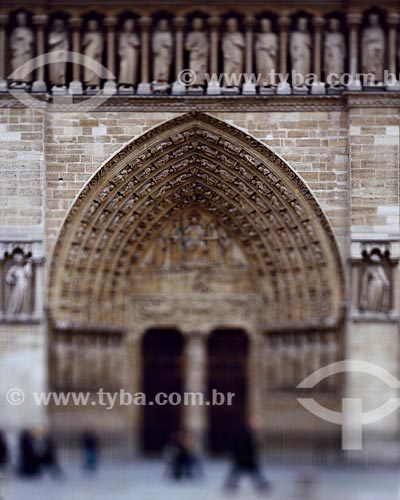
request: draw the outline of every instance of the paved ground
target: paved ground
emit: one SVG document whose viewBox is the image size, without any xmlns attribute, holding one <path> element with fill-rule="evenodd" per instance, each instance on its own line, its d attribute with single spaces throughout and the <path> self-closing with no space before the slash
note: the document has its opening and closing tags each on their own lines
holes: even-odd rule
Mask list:
<svg viewBox="0 0 400 500">
<path fill-rule="evenodd" d="M 226 462 L 210 461 L 205 464 L 205 479 L 201 481 L 184 482 L 177 484 L 170 481 L 163 475 L 163 465 L 158 461 L 142 461 L 118 465 L 104 465 L 95 476 L 86 476 L 77 466 L 64 465 L 66 478 L 62 481 L 55 481 L 48 477 L 32 481 L 9 478 L 3 488 L 5 500 L 225 500 L 231 498 L 239 500 L 250 500 L 263 498 L 274 500 L 400 500 L 399 487 L 400 475 L 396 469 L 362 468 L 349 469 L 341 468 L 320 469 L 315 472 L 318 477 L 318 486 L 313 493 L 303 491 L 298 479 L 302 469 L 295 467 L 287 467 L 269 466 L 268 476 L 273 485 L 273 492 L 263 495 L 254 493 L 250 485 L 244 481 L 238 493 L 228 495 L 221 490 L 221 484 L 228 469 Z"/>
</svg>

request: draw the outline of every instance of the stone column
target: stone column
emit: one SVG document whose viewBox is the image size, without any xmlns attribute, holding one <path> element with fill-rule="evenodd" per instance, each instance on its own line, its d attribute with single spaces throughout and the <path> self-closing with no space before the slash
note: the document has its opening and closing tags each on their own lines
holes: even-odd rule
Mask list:
<svg viewBox="0 0 400 500">
<path fill-rule="evenodd" d="M 183 48 L 184 44 L 183 35 L 183 31 L 186 21 L 185 17 L 178 17 L 174 18 L 173 23 L 175 30 L 175 81 L 172 86 L 172 95 L 186 95 L 186 87 L 184 83 L 180 80 L 180 76 L 183 69 Z"/>
<path fill-rule="evenodd" d="M 47 92 L 47 87 L 45 81 L 45 60 L 44 56 L 45 52 L 45 39 L 44 28 L 47 23 L 48 19 L 48 15 L 34 15 L 32 19 L 33 23 L 36 27 L 36 51 L 38 59 L 38 66 L 36 72 L 36 79 L 32 85 L 32 92 Z"/>
<path fill-rule="evenodd" d="M 317 80 L 312 84 L 311 90 L 311 94 L 325 94 L 325 85 L 321 81 L 321 68 L 322 56 L 321 58 L 322 50 L 322 29 L 325 23 L 325 19 L 322 17 L 316 16 L 318 17 L 313 18 L 314 36 L 314 69 L 313 71 L 316 76 Z"/>
<path fill-rule="evenodd" d="M 287 79 L 288 79 L 288 66 L 287 62 L 288 44 L 288 31 L 290 24 L 290 18 L 286 16 L 282 16 L 278 18 L 279 34 L 280 73 L 281 80 L 277 87 L 277 94 L 282 95 L 287 95 L 291 93 L 291 89 Z"/>
<path fill-rule="evenodd" d="M 218 17 L 212 17 L 209 19 L 210 33 L 210 44 L 211 48 L 210 53 L 210 70 L 211 78 L 207 86 L 207 95 L 221 95 L 221 87 L 219 79 L 219 66 L 218 62 L 219 52 L 219 34 L 218 30 L 221 24 L 221 19 Z"/>
<path fill-rule="evenodd" d="M 256 84 L 253 66 L 254 42 L 254 36 L 253 32 L 255 24 L 255 19 L 251 16 L 246 17 L 244 22 L 246 30 L 245 37 L 245 79 L 242 90 L 242 95 L 256 95 Z"/>
<path fill-rule="evenodd" d="M 206 349 L 206 335 L 200 332 L 193 331 L 188 334 L 185 345 L 185 391 L 188 393 L 199 393 L 204 395 L 204 403 L 205 401 L 207 389 L 206 384 L 206 362 L 207 358 Z M 201 447 L 205 445 L 205 436 L 207 425 L 207 420 L 206 405 L 201 405 L 191 404 L 184 407 L 184 427 L 196 437 Z"/>
<path fill-rule="evenodd" d="M 74 54 L 73 59 L 72 76 L 72 80 L 69 86 L 69 94 L 74 95 L 83 95 L 83 90 L 82 83 L 80 79 L 81 70 L 80 57 L 81 50 L 80 45 L 80 32 L 82 25 L 82 18 L 74 17 L 69 20 L 69 24 L 72 30 L 72 50 Z"/>
<path fill-rule="evenodd" d="M 117 23 L 117 19 L 113 17 L 107 17 L 104 21 L 105 25 L 107 29 L 107 68 L 108 72 L 107 76 L 107 80 L 104 85 L 103 89 L 103 93 L 107 95 L 112 95 L 116 93 L 117 89 L 115 73 L 116 69 L 115 60 L 115 28 Z"/>
<path fill-rule="evenodd" d="M 7 92 L 6 68 L 6 63 L 5 65 L 6 57 L 6 42 L 5 29 L 8 22 L 8 15 L 0 15 L 0 93 Z"/>
<path fill-rule="evenodd" d="M 389 71 L 391 74 L 390 82 L 389 80 L 386 84 L 386 90 L 399 91 L 400 89 L 400 84 L 397 77 L 397 70 L 398 54 L 397 50 L 398 46 L 397 31 L 400 20 L 400 15 L 395 12 L 390 12 L 387 17 L 387 22 L 389 27 L 388 42 L 389 64 Z"/>
<path fill-rule="evenodd" d="M 359 27 L 362 21 L 362 15 L 358 13 L 351 13 L 346 16 L 350 30 L 349 53 L 350 72 L 352 79 L 348 86 L 348 90 L 362 90 L 361 82 L 358 76 L 357 76 L 359 64 L 359 45 L 358 41 L 359 33 Z"/>
<path fill-rule="evenodd" d="M 137 95 L 151 95 L 151 88 L 149 74 L 149 30 L 152 22 L 151 18 L 147 17 L 141 17 L 138 22 L 138 23 L 141 28 L 141 81 L 138 86 L 137 91 Z"/>
</svg>

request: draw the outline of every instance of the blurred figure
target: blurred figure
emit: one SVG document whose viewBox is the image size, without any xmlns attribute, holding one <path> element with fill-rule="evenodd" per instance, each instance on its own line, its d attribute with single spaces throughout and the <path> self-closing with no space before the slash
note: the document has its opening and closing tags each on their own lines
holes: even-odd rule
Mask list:
<svg viewBox="0 0 400 500">
<path fill-rule="evenodd" d="M 88 430 L 82 433 L 82 446 L 84 457 L 84 469 L 89 472 L 94 472 L 97 470 L 99 457 L 99 442 L 97 436 L 92 431 Z"/>
<path fill-rule="evenodd" d="M 10 457 L 9 456 L 9 452 L 6 440 L 4 433 L 0 429 L 0 474 L 4 472 L 5 472 L 6 469 L 8 465 Z"/>
<path fill-rule="evenodd" d="M 195 452 L 193 438 L 191 434 L 181 431 L 173 434 L 169 442 L 166 446 L 164 452 L 167 465 L 167 472 L 174 480 L 187 479 L 192 479 L 203 475 L 202 469 L 200 461 Z"/>
<path fill-rule="evenodd" d="M 57 478 L 61 478 L 63 475 L 61 467 L 60 467 L 57 455 L 56 448 L 54 441 L 52 437 L 49 433 L 41 434 L 37 439 L 37 453 L 39 457 L 40 461 L 40 466 L 41 472 L 48 471 L 52 477 Z"/>
<path fill-rule="evenodd" d="M 31 430 L 26 429 L 21 432 L 19 443 L 19 464 L 18 471 L 21 476 L 28 477 L 37 477 L 40 473 L 40 461 L 36 453 L 35 442 L 35 437 Z"/>
<path fill-rule="evenodd" d="M 270 488 L 270 484 L 262 474 L 260 465 L 256 440 L 253 431 L 246 422 L 235 434 L 234 442 L 232 452 L 232 463 L 231 470 L 227 478 L 224 486 L 227 491 L 232 491 L 238 489 L 240 478 L 244 475 L 250 476 L 256 488 L 261 491 L 265 491 Z"/>
</svg>

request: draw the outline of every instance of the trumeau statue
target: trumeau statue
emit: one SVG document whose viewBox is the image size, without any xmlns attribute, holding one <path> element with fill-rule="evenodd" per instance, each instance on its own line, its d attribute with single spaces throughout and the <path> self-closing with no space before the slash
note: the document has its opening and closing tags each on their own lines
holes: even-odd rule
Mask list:
<svg viewBox="0 0 400 500">
<path fill-rule="evenodd" d="M 362 55 L 361 68 L 363 73 L 369 74 L 373 75 L 372 82 L 382 82 L 384 73 L 385 39 L 385 34 L 380 24 L 380 20 L 378 14 L 370 14 L 368 18 L 369 26 L 364 29 L 362 37 Z"/>
<path fill-rule="evenodd" d="M 92 59 L 100 64 L 102 63 L 103 43 L 103 37 L 99 27 L 98 21 L 94 19 L 88 21 L 88 30 L 83 37 L 82 46 L 84 55 Z M 99 87 L 101 78 L 97 71 L 89 64 L 85 64 L 84 67 L 84 77 L 83 77 L 85 86 L 90 87 Z"/>
<path fill-rule="evenodd" d="M 153 35 L 152 48 L 153 49 L 154 65 L 153 69 L 154 73 L 154 82 L 169 82 L 170 70 L 172 61 L 173 41 L 173 37 L 169 27 L 167 19 L 161 19 L 158 24 L 157 28 Z"/>
<path fill-rule="evenodd" d="M 369 259 L 368 265 L 365 268 L 361 277 L 360 290 L 360 309 L 364 311 L 375 312 L 385 312 L 389 310 L 390 304 L 390 283 L 380 256 L 376 254 L 372 254 Z"/>
<path fill-rule="evenodd" d="M 234 81 L 228 81 L 227 77 L 232 74 L 237 80 L 238 83 L 243 72 L 243 63 L 245 42 L 242 34 L 238 30 L 238 22 L 236 18 L 229 18 L 226 23 L 226 28 L 227 30 L 223 37 L 222 43 L 222 47 L 224 63 L 224 72 L 226 80 L 225 82 L 226 86 L 236 86 Z"/>
<path fill-rule="evenodd" d="M 135 29 L 135 23 L 133 19 L 126 19 L 123 25 L 122 31 L 119 37 L 119 48 L 118 53 L 120 58 L 119 83 L 123 86 L 131 86 L 135 84 L 137 80 L 138 50 L 140 44 L 138 36 L 134 31 Z"/>
<path fill-rule="evenodd" d="M 10 37 L 11 59 L 11 66 L 14 73 L 13 81 L 17 83 L 29 83 L 31 80 L 31 74 L 21 70 L 21 67 L 33 59 L 34 55 L 33 49 L 34 45 L 34 37 L 33 32 L 27 25 L 27 15 L 21 11 L 16 17 L 17 25 L 12 32 Z"/>
<path fill-rule="evenodd" d="M 278 45 L 277 35 L 272 30 L 272 24 L 269 18 L 263 18 L 260 23 L 262 32 L 257 35 L 255 44 L 257 73 L 261 76 L 260 85 L 265 86 L 270 86 L 273 82 L 272 73 L 276 68 L 277 51 Z"/>
<path fill-rule="evenodd" d="M 18 248 L 14 250 L 12 257 L 13 259 L 13 263 L 6 274 L 5 281 L 8 287 L 8 297 L 6 309 L 6 313 L 9 315 L 30 314 L 30 305 L 32 285 L 32 275 L 33 277 L 31 262 L 27 261 L 22 250 Z"/>
<path fill-rule="evenodd" d="M 329 31 L 325 34 L 324 53 L 324 66 L 325 78 L 328 83 L 335 83 L 338 79 L 344 72 L 344 63 L 346 52 L 345 39 L 343 33 L 340 32 L 340 21 L 335 18 L 329 18 Z"/>
<path fill-rule="evenodd" d="M 53 24 L 53 28 L 49 34 L 48 41 L 49 51 L 56 62 L 51 63 L 49 66 L 49 74 L 50 82 L 55 86 L 66 86 L 66 62 L 62 59 L 65 59 L 65 54 L 69 49 L 69 44 L 68 33 L 66 29 L 64 21 L 61 19 L 56 19 Z"/>
<path fill-rule="evenodd" d="M 195 82 L 192 84 L 195 86 L 199 86 L 204 85 L 207 71 L 209 54 L 209 42 L 206 33 L 203 31 L 204 27 L 204 21 L 200 18 L 194 18 L 192 24 L 192 31 L 187 35 L 185 47 L 190 54 L 190 59 L 189 66 L 191 71 L 193 71 L 196 76 Z"/>
<path fill-rule="evenodd" d="M 312 43 L 310 34 L 308 31 L 308 20 L 304 17 L 300 17 L 297 21 L 297 29 L 291 34 L 290 43 L 290 51 L 292 67 L 292 71 L 296 72 L 304 77 L 311 72 L 311 47 Z"/>
</svg>

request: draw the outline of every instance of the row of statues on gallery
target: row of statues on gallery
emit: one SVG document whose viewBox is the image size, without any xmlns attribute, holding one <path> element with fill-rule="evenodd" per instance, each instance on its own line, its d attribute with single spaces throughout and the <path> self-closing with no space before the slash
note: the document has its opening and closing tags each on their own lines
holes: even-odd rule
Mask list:
<svg viewBox="0 0 400 500">
<path fill-rule="evenodd" d="M 221 75 L 209 73 L 211 58 L 218 58 L 218 51 L 211 49 L 205 20 L 199 16 L 191 20 L 189 31 L 183 39 L 183 48 L 187 54 L 187 69 L 173 67 L 175 44 L 179 43 L 174 35 L 167 18 L 159 19 L 152 33 L 148 49 L 151 54 L 153 84 L 147 82 L 149 75 L 139 75 L 139 60 L 146 56 L 135 18 L 127 18 L 122 22 L 117 41 L 118 65 L 112 56 L 112 67 L 116 67 L 119 92 L 123 94 L 133 93 L 139 82 L 138 93 L 142 90 L 158 93 L 167 93 L 171 88 L 170 82 L 175 80 L 172 93 L 186 92 L 187 87 L 192 93 L 202 93 L 207 86 L 236 89 L 249 83 L 255 88 L 268 90 L 279 84 L 291 82 L 293 86 L 300 88 L 313 79 L 323 79 L 321 74 L 316 76 L 312 73 L 315 47 L 315 42 L 310 29 L 310 21 L 306 16 L 296 19 L 294 28 L 289 34 L 290 75 L 280 76 L 282 61 L 278 61 L 280 40 L 271 19 L 265 17 L 261 19 L 250 52 L 255 61 L 255 67 L 250 77 L 243 72 L 248 69 L 246 38 L 242 33 L 238 19 L 232 16 L 225 21 L 221 41 L 222 64 L 216 66 L 223 71 Z M 35 35 L 29 24 L 27 14 L 21 11 L 16 17 L 16 25 L 10 34 L 11 64 L 12 71 L 11 88 L 28 88 L 33 78 L 32 71 L 26 71 L 35 54 Z M 89 92 L 100 88 L 106 69 L 99 70 L 104 62 L 105 37 L 99 19 L 89 19 L 81 36 L 79 52 L 86 58 L 81 61 L 83 86 Z M 369 76 L 367 83 L 376 84 L 383 82 L 386 60 L 386 35 L 378 14 L 373 13 L 368 16 L 367 25 L 362 29 L 361 46 L 361 73 Z M 328 19 L 321 49 L 323 60 L 322 68 L 325 82 L 331 86 L 338 86 L 346 70 L 347 50 L 345 28 L 339 18 L 332 17 Z M 66 90 L 68 63 L 74 60 L 67 57 L 72 48 L 66 20 L 59 18 L 52 21 L 47 38 L 47 52 L 53 62 L 49 65 L 48 80 L 55 91 Z M 105 64 L 110 66 L 109 58 Z"/>
</svg>

